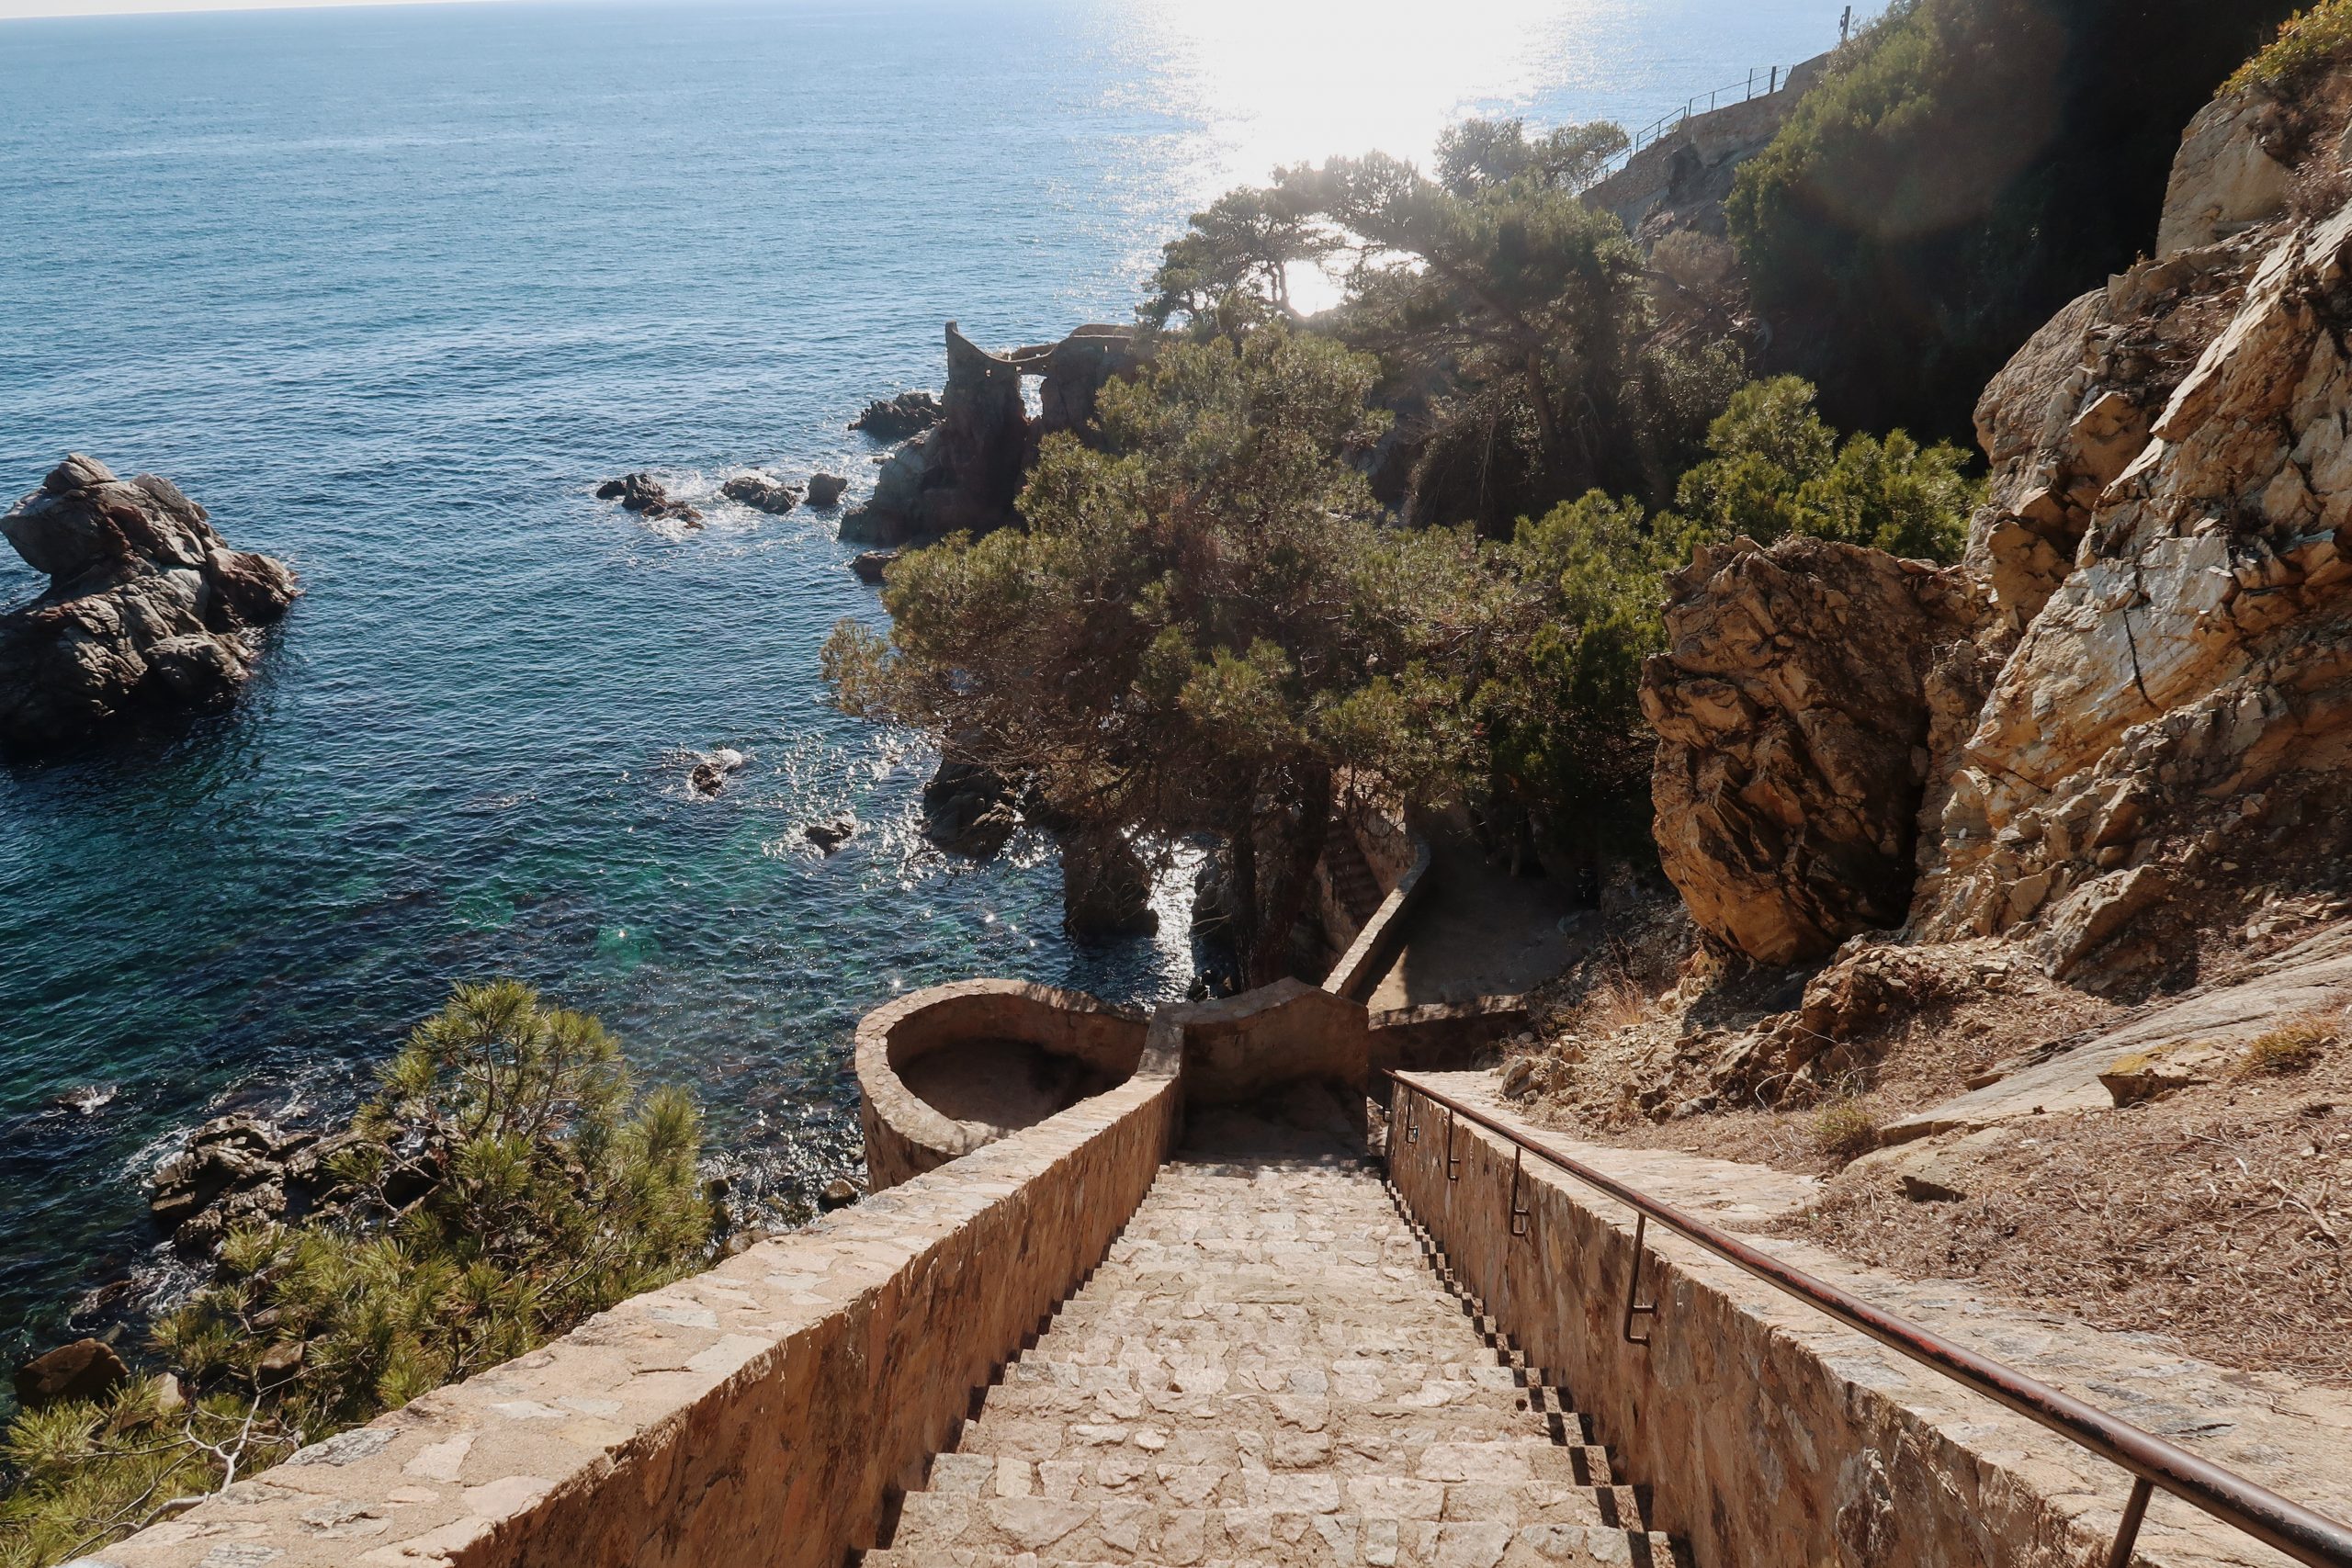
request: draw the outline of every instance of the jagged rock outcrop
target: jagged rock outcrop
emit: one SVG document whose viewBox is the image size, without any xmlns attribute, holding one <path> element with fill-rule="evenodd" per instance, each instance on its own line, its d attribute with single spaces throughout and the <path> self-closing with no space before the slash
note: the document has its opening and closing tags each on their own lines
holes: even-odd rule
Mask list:
<svg viewBox="0 0 2352 1568">
<path fill-rule="evenodd" d="M 1140 361 L 1133 328 L 1084 326 L 1057 344 L 1022 348 L 1001 356 L 980 349 L 951 321 L 946 326 L 947 376 L 936 423 L 914 435 L 882 463 L 871 498 L 842 519 L 842 540 L 887 547 L 959 532 L 984 533 L 1014 521 L 1014 502 L 1043 435 L 1063 429 L 1082 429 L 1091 422 L 1101 387 L 1113 376 L 1130 373 Z M 1031 421 L 1021 393 L 1023 377 L 1043 377 L 1040 417 Z"/>
<path fill-rule="evenodd" d="M 2279 153 L 2286 151 L 2290 133 L 2287 111 L 2268 92 L 2256 90 L 2226 95 L 2211 102 L 2191 120 L 2170 174 L 2155 252 L 2159 259 L 2213 243 L 2255 224 L 2276 218 L 2286 209 L 2294 173 Z"/>
<path fill-rule="evenodd" d="M 0 530 L 28 564 L 51 577 L 50 588 L 29 604 L 0 618 L 0 747 L 36 749 L 70 741 L 135 708 L 208 709 L 231 704 L 254 668 L 260 649 L 254 631 L 280 618 L 300 591 L 293 571 L 271 558 L 231 549 L 209 524 L 209 514 L 168 480 L 147 473 L 121 481 L 95 458 L 72 454 L 0 522 Z"/>
<path fill-rule="evenodd" d="M 2352 201 L 2344 202 L 2347 96 L 2339 81 L 2283 108 L 2256 89 L 2208 108 L 2186 136 L 2164 222 L 2163 252 L 2068 305 L 1994 378 L 1977 412 L 1992 477 L 1961 568 L 1935 573 L 1862 550 L 1838 557 L 1838 615 L 1825 584 L 1784 570 L 1794 546 L 1703 557 L 1676 582 L 1671 650 L 1645 670 L 1645 703 L 1661 734 L 1656 795 L 1665 863 L 1702 928 L 1768 962 L 1818 956 L 1848 931 L 1901 923 L 1915 942 L 1995 936 L 2024 943 L 2052 974 L 2099 986 L 2154 977 L 2195 957 L 2199 933 L 2236 920 L 2239 891 L 2328 883 L 2352 845 Z M 1916 886 L 1904 864 L 1902 812 L 1918 808 Z M 1801 1066 L 1802 1051 L 1774 1049 L 1772 1070 Z"/>
<path fill-rule="evenodd" d="M 1928 774 L 1928 677 L 1941 648 L 1964 639 L 1978 613 L 1964 574 L 1844 544 L 1791 537 L 1766 550 L 1747 540 L 1700 549 L 1691 566 L 1669 580 L 1668 650 L 1645 661 L 1641 702 L 1659 738 L 1652 781 L 1661 863 L 1702 929 L 1763 961 L 1781 964 L 1827 953 L 1850 933 L 1901 924 L 1911 895 L 1916 817 Z"/>
<path fill-rule="evenodd" d="M 158 1168 L 151 1179 L 149 1210 L 153 1224 L 171 1235 L 176 1250 L 191 1258 L 209 1256 L 232 1226 L 264 1224 L 313 1212 L 332 1199 L 341 1186 L 330 1165 L 335 1155 L 356 1140 L 348 1132 L 323 1138 L 314 1132 L 285 1129 L 250 1115 L 232 1115 L 209 1121 L 191 1136 L 184 1150 Z"/>
<path fill-rule="evenodd" d="M 944 412 L 938 400 L 928 390 L 905 391 L 887 400 L 874 400 L 849 423 L 848 429 L 867 434 L 881 441 L 902 441 L 938 423 Z"/>
<path fill-rule="evenodd" d="M 1913 925 L 1928 940 L 1995 933 L 2030 941 L 2054 974 L 2117 976 L 2164 967 L 2187 931 L 2229 912 L 2219 892 L 2240 883 L 2296 884 L 2352 845 L 2343 786 L 2352 744 L 2352 205 L 2303 220 L 2277 215 L 2269 180 L 2228 173 L 2257 165 L 2270 120 L 2257 103 L 2217 104 L 2190 130 L 2165 222 L 2172 254 L 2140 265 L 2060 313 L 1989 389 L 1978 417 L 1996 471 L 1992 502 L 1975 522 L 1969 559 L 1984 567 L 2015 642 L 1964 739 L 1943 767 L 1951 786 L 1931 826 Z M 2194 244 L 2266 206 L 2269 219 L 2217 243 Z"/>
</svg>

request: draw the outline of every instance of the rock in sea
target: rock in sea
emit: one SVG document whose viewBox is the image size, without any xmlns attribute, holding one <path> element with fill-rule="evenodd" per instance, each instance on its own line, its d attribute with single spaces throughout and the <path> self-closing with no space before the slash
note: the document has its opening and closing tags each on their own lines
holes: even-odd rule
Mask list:
<svg viewBox="0 0 2352 1568">
<path fill-rule="evenodd" d="M 808 502 L 812 507 L 828 508 L 838 504 L 848 486 L 848 480 L 843 477 L 829 473 L 820 472 L 812 475 L 808 482 L 807 496 Z"/>
<path fill-rule="evenodd" d="M 868 550 L 861 553 L 850 562 L 852 571 L 863 581 L 877 585 L 884 582 L 887 568 L 903 553 L 897 548 Z"/>
<path fill-rule="evenodd" d="M 729 479 L 721 486 L 722 495 L 758 511 L 778 515 L 789 513 L 797 505 L 801 493 L 798 488 L 764 472 L 755 471 Z"/>
<path fill-rule="evenodd" d="M 670 496 L 665 488 L 649 473 L 639 471 L 605 482 L 595 491 L 597 499 L 617 501 L 625 510 L 656 519 L 673 519 L 690 526 L 699 526 L 703 518 L 697 508 Z"/>
<path fill-rule="evenodd" d="M 882 441 L 897 441 L 908 438 L 939 423 L 944 412 L 939 400 L 928 390 L 903 392 L 890 399 L 872 401 L 848 426 L 854 431 L 862 431 Z"/>
<path fill-rule="evenodd" d="M 73 454 L 0 521 L 0 531 L 27 563 L 51 578 L 46 592 L 0 621 L 0 747 L 36 749 L 72 740 L 136 708 L 208 709 L 232 702 L 259 657 L 254 630 L 281 617 L 300 591 L 294 573 L 280 561 L 228 547 L 203 510 L 168 480 L 150 474 L 121 481 L 98 461 Z"/>
<path fill-rule="evenodd" d="M 804 828 L 804 837 L 829 855 L 855 834 L 857 825 L 854 818 L 842 817 L 827 821 L 811 824 Z"/>
<path fill-rule="evenodd" d="M 34 1358 L 20 1365 L 15 1375 L 15 1392 L 19 1405 L 30 1409 L 67 1400 L 101 1400 L 129 1378 L 127 1368 L 111 1347 L 97 1339 L 83 1338 Z"/>
</svg>

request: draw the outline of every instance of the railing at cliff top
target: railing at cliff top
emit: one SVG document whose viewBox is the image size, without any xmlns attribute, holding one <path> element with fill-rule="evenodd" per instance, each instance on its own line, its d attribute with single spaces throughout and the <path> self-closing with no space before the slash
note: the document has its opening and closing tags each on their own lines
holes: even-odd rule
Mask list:
<svg viewBox="0 0 2352 1568">
<path fill-rule="evenodd" d="M 1601 178 L 1621 170 L 1635 155 L 1694 117 L 1741 103 L 1772 96 L 1784 89 L 1797 68 L 1776 65 L 1751 70 L 1745 80 L 1693 96 L 1681 107 L 1632 134 L 1626 148 L 1601 164 Z"/>
<path fill-rule="evenodd" d="M 2108 1413 L 1817 1279 L 1601 1171 L 1537 1143 L 1485 1113 L 1395 1070 L 1379 1070 L 1394 1085 L 1389 1124 L 1392 1145 L 1401 1124 L 1408 1142 L 1419 1142 L 1419 1107 L 1406 1103 L 1410 1095 L 1446 1111 L 1447 1179 L 1458 1179 L 1459 1157 L 1453 1153 L 1454 1121 L 1462 1119 L 1506 1139 L 1515 1148 L 1511 1232 L 1521 1235 L 1516 1178 L 1521 1155 L 1532 1154 L 1635 1212 L 1634 1258 L 1626 1295 L 1623 1333 L 1630 1344 L 1647 1344 L 1632 1331 L 1633 1317 L 1657 1310 L 1638 1302 L 1644 1234 L 1652 1218 L 1703 1248 L 1875 1341 L 2060 1435 L 2132 1473 L 2136 1480 L 2108 1559 L 2109 1568 L 2128 1565 L 2153 1492 L 2156 1487 L 2312 1568 L 2352 1568 L 2352 1529 Z"/>
</svg>

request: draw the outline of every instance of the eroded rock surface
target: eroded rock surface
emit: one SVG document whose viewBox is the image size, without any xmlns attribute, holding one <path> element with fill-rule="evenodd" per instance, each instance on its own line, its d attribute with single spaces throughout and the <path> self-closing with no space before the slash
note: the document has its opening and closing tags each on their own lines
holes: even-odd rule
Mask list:
<svg viewBox="0 0 2352 1568">
<path fill-rule="evenodd" d="M 1786 964 L 1826 953 L 1849 933 L 1902 923 L 1911 891 L 1916 817 L 1929 772 L 1928 678 L 1940 649 L 1964 639 L 1977 614 L 1965 574 L 1843 544 L 1793 537 L 1765 550 L 1746 540 L 1701 550 L 1690 567 L 1669 581 L 1668 650 L 1645 661 L 1641 700 L 1659 739 L 1653 776 L 1657 834 L 1663 865 L 1702 929 L 1766 963 Z"/>
<path fill-rule="evenodd" d="M 167 479 L 146 474 L 122 481 L 94 458 L 73 454 L 0 521 L 0 530 L 29 566 L 51 576 L 50 588 L 29 604 L 0 619 L 0 746 L 29 750 L 69 741 L 137 708 L 208 709 L 232 702 L 259 658 L 255 630 L 280 618 L 300 591 L 292 570 L 274 558 L 230 548 L 199 507 Z"/>
<path fill-rule="evenodd" d="M 1950 789 L 1932 826 L 1915 925 L 1928 939 L 1997 933 L 2031 941 L 2054 973 L 2127 972 L 2164 964 L 2166 929 L 2199 923 L 2217 885 L 2290 883 L 2345 846 L 2342 776 L 2352 739 L 2352 372 L 2341 330 L 2352 314 L 2352 204 L 2321 219 L 2276 220 L 2233 239 L 2143 264 L 2060 314 L 1989 389 L 1978 418 L 1996 468 L 1993 503 L 1977 518 L 1969 558 L 1987 570 L 2007 624 L 2022 629 L 1949 767 Z"/>
</svg>

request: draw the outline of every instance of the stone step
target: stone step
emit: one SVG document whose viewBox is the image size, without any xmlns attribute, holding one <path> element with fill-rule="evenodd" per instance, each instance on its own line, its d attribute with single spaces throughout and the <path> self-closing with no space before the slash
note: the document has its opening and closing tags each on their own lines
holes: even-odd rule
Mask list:
<svg viewBox="0 0 2352 1568">
<path fill-rule="evenodd" d="M 1169 1413 L 1033 1391 L 1012 1397 L 994 1390 L 978 1420 L 967 1426 L 957 1450 L 1035 1462 L 1099 1458 L 1107 1443 L 1182 1463 L 1293 1470 L 1321 1466 L 1340 1474 L 1381 1472 L 1434 1481 L 1571 1485 L 1610 1484 L 1616 1479 L 1608 1456 L 1580 1416 L 1478 1409 L 1382 1413 L 1367 1408 L 1336 1410 L 1317 1402 L 1222 1403 Z M 1101 1435 L 1122 1429 L 1132 1437 L 1108 1440 Z"/>
<path fill-rule="evenodd" d="M 1117 1365 L 1057 1359 L 1050 1335 L 1036 1349 L 1005 1369 L 996 1387 L 1003 1389 L 1055 1389 L 1083 1395 L 1139 1396 L 1153 1407 L 1168 1401 L 1298 1397 L 1327 1400 L 1341 1405 L 1423 1410 L 1479 1408 L 1520 1412 L 1541 1409 L 1540 1391 L 1523 1386 L 1515 1369 L 1350 1357 L 1327 1362 L 1318 1358 L 1289 1359 L 1255 1350 L 1227 1359 Z"/>
<path fill-rule="evenodd" d="M 1189 1462 L 1166 1451 L 1153 1454 L 1123 1444 L 1096 1446 L 1085 1457 L 1036 1461 L 967 1450 L 935 1457 L 927 1481 L 926 1492 L 980 1498 L 1037 1496 L 1064 1502 L 1145 1501 L 1164 1512 L 1192 1507 L 1261 1508 L 1312 1513 L 1348 1510 L 1370 1516 L 1434 1519 L 1476 1519 L 1635 1527 L 1645 1521 L 1644 1502 L 1634 1490 L 1600 1482 L 1437 1480 L 1377 1469 L 1339 1469 L 1318 1453 L 1310 1468 L 1284 1468 L 1279 1451 L 1267 1454 L 1276 1464 Z M 1458 1471 L 1462 1455 L 1432 1467 Z"/>
<path fill-rule="evenodd" d="M 1210 1561 L 1280 1563 L 1283 1568 L 1350 1568 L 1357 1563 L 1391 1568 L 1537 1568 L 1546 1564 L 1666 1564 L 1672 1559 L 1666 1536 L 1599 1525 L 1406 1518 L 1388 1514 L 1260 1507 L 1163 1510 L 1145 1502 L 1065 1502 L 1043 1497 L 988 1498 L 921 1492 L 906 1498 L 887 1558 L 892 1563 L 932 1565 L 960 1562 L 957 1551 L 1000 1554 L 969 1562 L 1011 1561 L 1030 1552 L 1041 1562 L 1142 1562 L 1179 1568 Z"/>
</svg>

